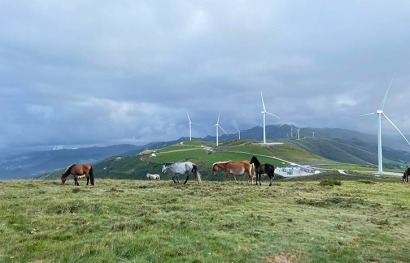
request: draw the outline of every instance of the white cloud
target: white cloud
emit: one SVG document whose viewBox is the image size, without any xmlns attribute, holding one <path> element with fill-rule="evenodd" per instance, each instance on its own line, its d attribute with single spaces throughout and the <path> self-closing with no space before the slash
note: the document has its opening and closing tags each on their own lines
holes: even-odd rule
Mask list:
<svg viewBox="0 0 410 263">
<path fill-rule="evenodd" d="M 217 113 L 221 110 L 221 122 L 229 132 L 236 132 L 234 125 L 243 130 L 261 124 L 260 90 L 264 93 L 266 104 L 270 111 L 280 116 L 280 120 L 269 120 L 270 124 L 292 123 L 302 126 L 357 128 L 365 132 L 374 132 L 374 121 L 367 118 L 360 121 L 360 127 L 355 121 L 334 117 L 344 115 L 352 116 L 377 110 L 393 73 L 397 72 L 384 111 L 408 134 L 408 121 L 407 98 L 410 92 L 409 82 L 410 55 L 407 50 L 410 37 L 404 33 L 409 22 L 410 3 L 397 1 L 393 4 L 380 1 L 331 2 L 327 1 L 241 1 L 195 2 L 178 1 L 168 2 L 144 1 L 51 1 L 45 0 L 23 1 L 16 0 L 0 2 L 0 15 L 3 26 L 0 31 L 0 120 L 5 124 L 0 131 L 0 147 L 15 144 L 75 144 L 130 140 L 137 142 L 175 139 L 188 134 L 186 111 L 202 125 L 195 128 L 195 136 L 213 135 Z"/>
</svg>

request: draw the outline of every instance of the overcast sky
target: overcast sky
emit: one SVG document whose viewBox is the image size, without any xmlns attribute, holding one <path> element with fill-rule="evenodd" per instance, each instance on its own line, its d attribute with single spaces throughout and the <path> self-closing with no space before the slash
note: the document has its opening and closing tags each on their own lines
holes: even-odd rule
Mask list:
<svg viewBox="0 0 410 263">
<path fill-rule="evenodd" d="M 193 126 L 192 136 L 216 135 L 214 125 L 220 112 L 220 125 L 229 133 L 262 125 L 261 90 L 268 110 L 281 118 L 267 117 L 267 124 L 293 124 L 299 127 L 322 127 L 350 129 L 377 134 L 377 115 L 358 118 L 351 117 L 376 111 L 380 106 L 390 82 L 395 74 L 383 111 L 406 134 L 410 134 L 410 33 L 410 1 L 384 0 L 330 1 L 326 0 L 180 1 L 91 0 L 87 1 L 63 0 L 2 0 L 0 6 L 0 149 L 15 146 L 95 144 L 101 145 L 123 142 L 139 144 L 155 141 L 172 140 L 189 135 L 187 112 L 198 126 Z M 385 133 L 395 133 L 385 120 L 382 128 Z"/>
</svg>

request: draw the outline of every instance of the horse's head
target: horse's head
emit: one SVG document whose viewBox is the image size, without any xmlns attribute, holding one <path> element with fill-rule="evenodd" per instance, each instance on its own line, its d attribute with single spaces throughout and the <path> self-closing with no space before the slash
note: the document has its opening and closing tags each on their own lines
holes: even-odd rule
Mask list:
<svg viewBox="0 0 410 263">
<path fill-rule="evenodd" d="M 214 176 L 219 169 L 219 167 L 217 163 L 214 163 L 212 169 L 212 173 Z"/>
<path fill-rule="evenodd" d="M 257 166 L 261 165 L 260 164 L 260 163 L 256 156 L 253 156 L 250 161 L 251 164 L 255 164 Z"/>
<path fill-rule="evenodd" d="M 63 173 L 61 176 L 61 184 L 64 184 L 66 181 L 67 179 L 67 175 L 66 177 Z"/>
<path fill-rule="evenodd" d="M 166 173 L 166 172 L 168 168 L 169 164 L 165 163 L 164 163 L 162 167 L 162 172 L 165 173 Z"/>
</svg>

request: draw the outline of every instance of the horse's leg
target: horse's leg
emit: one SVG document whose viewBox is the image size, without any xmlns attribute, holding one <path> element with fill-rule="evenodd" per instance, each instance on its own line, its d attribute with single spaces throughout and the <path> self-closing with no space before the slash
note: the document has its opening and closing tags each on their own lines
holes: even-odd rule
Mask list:
<svg viewBox="0 0 410 263">
<path fill-rule="evenodd" d="M 86 185 L 89 185 L 90 178 L 89 175 L 86 175 L 87 179 L 87 181 Z"/>
<path fill-rule="evenodd" d="M 189 173 L 188 171 L 185 182 L 184 183 L 185 185 L 188 180 L 189 178 Z"/>
<path fill-rule="evenodd" d="M 74 181 L 76 186 L 79 186 L 78 179 L 76 175 L 74 175 Z"/>
<path fill-rule="evenodd" d="M 172 179 L 175 185 L 177 182 L 175 181 L 176 175 L 175 173 L 173 177 L 172 178 Z"/>
</svg>

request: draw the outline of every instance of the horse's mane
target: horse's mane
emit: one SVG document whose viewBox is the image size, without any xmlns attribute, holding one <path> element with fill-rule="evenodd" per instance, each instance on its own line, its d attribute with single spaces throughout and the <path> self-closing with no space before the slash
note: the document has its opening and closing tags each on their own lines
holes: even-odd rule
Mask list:
<svg viewBox="0 0 410 263">
<path fill-rule="evenodd" d="M 251 162 L 253 160 L 255 164 L 255 166 L 259 166 L 261 164 L 257 158 L 258 157 L 254 156 L 251 158 Z"/>
<path fill-rule="evenodd" d="M 231 160 L 227 161 L 221 161 L 213 163 L 212 167 L 213 166 L 219 164 L 225 164 L 229 162 L 231 162 Z"/>
<path fill-rule="evenodd" d="M 71 165 L 64 171 L 63 175 L 66 176 L 69 174 L 71 168 L 77 164 L 73 164 Z"/>
</svg>

